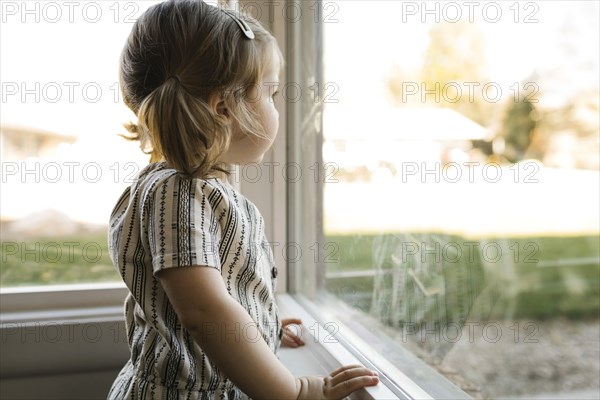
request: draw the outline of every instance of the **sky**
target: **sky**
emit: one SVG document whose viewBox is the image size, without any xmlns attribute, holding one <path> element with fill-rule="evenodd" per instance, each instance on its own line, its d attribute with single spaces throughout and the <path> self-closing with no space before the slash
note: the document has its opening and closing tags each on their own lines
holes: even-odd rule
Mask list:
<svg viewBox="0 0 600 400">
<path fill-rule="evenodd" d="M 527 78 L 536 68 L 569 70 L 581 82 L 598 84 L 600 36 L 598 2 L 594 1 L 572 2 L 559 1 L 517 2 L 510 1 L 490 2 L 473 2 L 479 4 L 470 9 L 464 6 L 465 2 L 428 2 L 429 6 L 423 7 L 421 2 L 391 1 L 348 1 L 339 3 L 339 8 L 335 14 L 339 22 L 325 23 L 326 48 L 325 55 L 325 68 L 328 79 L 339 81 L 339 86 L 348 93 L 344 101 L 363 103 L 368 95 L 368 102 L 383 103 L 387 101 L 384 79 L 390 74 L 391 65 L 399 65 L 405 70 L 421 68 L 424 53 L 429 44 L 428 30 L 439 21 L 453 23 L 456 8 L 466 20 L 471 15 L 472 24 L 483 33 L 486 46 L 486 59 L 490 80 L 502 85 L 504 94 L 510 94 L 510 86 Z M 577 37 L 569 42 L 577 58 L 585 57 L 590 60 L 590 66 L 585 70 L 574 71 L 560 45 L 566 39 L 565 30 L 571 30 L 570 34 Z M 501 15 L 496 18 L 495 8 L 485 4 L 498 4 Z M 437 4 L 438 13 L 430 14 L 426 10 L 435 10 L 433 3 Z M 364 77 L 358 77 L 356 71 L 365 71 Z M 364 85 L 352 84 L 360 80 Z M 457 8 L 448 4 L 459 4 Z"/>
<path fill-rule="evenodd" d="M 116 85 L 119 54 L 135 18 L 156 1 L 123 2 L 119 3 L 82 1 L 71 12 L 64 2 L 38 2 L 38 13 L 26 14 L 22 2 L 3 2 L 3 20 L 0 43 L 1 52 L 0 69 L 4 95 L 2 102 L 2 123 L 26 124 L 80 137 L 103 138 L 122 130 L 120 124 L 132 116 L 120 102 Z M 385 102 L 381 79 L 388 75 L 393 64 L 408 68 L 418 67 L 429 41 L 427 33 L 434 22 L 435 15 L 426 14 L 420 2 L 384 1 L 324 1 L 326 71 L 328 78 L 339 83 L 344 100 L 350 102 L 364 102 L 364 96 L 370 96 L 368 101 Z M 491 24 L 494 7 L 483 10 L 483 6 L 472 9 L 473 22 L 479 26 L 486 36 L 488 64 L 491 80 L 507 85 L 523 79 L 531 73 L 536 65 L 560 66 L 562 60 L 556 48 L 565 18 L 581 21 L 581 26 L 589 27 L 590 33 L 576 43 L 583 53 L 595 54 L 596 72 L 598 59 L 598 21 L 597 2 L 572 2 L 543 1 L 526 3 L 537 4 L 537 8 L 526 8 L 521 1 L 517 23 L 515 9 L 509 9 L 511 2 L 491 2 L 501 4 L 502 18 Z M 438 2 L 440 22 L 454 17 L 454 9 L 445 2 Z M 25 103 L 21 101 L 22 89 L 35 89 L 37 81 L 41 98 L 38 104 L 33 95 L 27 95 Z M 577 12 L 583 4 L 595 12 L 595 20 L 589 23 L 581 18 L 594 12 Z M 361 80 L 363 88 L 357 91 L 356 85 L 344 84 L 348 80 Z M 69 99 L 70 82 L 76 82 L 72 98 Z M 460 10 L 466 19 L 470 10 L 461 5 Z M 46 3 L 57 3 L 60 8 L 44 7 Z M 14 94 L 15 84 L 26 84 Z M 101 12 L 97 22 L 93 22 L 98 8 Z M 55 103 L 51 103 L 60 92 L 61 98 Z M 356 71 L 365 71 L 364 76 L 358 77 Z M 528 16 L 535 23 L 524 23 Z M 96 95 L 98 86 L 103 93 Z M 449 2 L 460 5 L 465 2 Z M 57 18 L 57 9 L 62 15 Z"/>
<path fill-rule="evenodd" d="M 129 172 L 124 166 L 127 161 L 142 166 L 147 158 L 134 146 L 116 135 L 125 132 L 121 124 L 134 117 L 122 103 L 116 86 L 119 54 L 136 17 L 156 1 L 123 2 L 99 1 L 79 1 L 68 7 L 69 2 L 3 1 L 2 6 L 2 24 L 0 28 L 0 78 L 2 82 L 2 100 L 0 118 L 2 124 L 35 127 L 80 138 L 75 145 L 61 147 L 57 160 L 77 160 L 82 163 L 93 161 L 101 165 L 104 183 L 85 187 L 89 182 L 80 177 L 79 186 L 65 181 L 63 185 L 47 185 L 44 192 L 48 195 L 44 205 L 34 200 L 22 201 L 23 195 L 34 198 L 41 188 L 8 179 L 6 187 L 19 188 L 19 196 L 14 196 L 15 190 L 2 190 L 2 216 L 16 217 L 44 207 L 59 207 L 76 219 L 102 223 L 115 198 L 127 184 L 121 177 Z M 379 1 L 324 1 L 325 53 L 326 78 L 340 86 L 339 99 L 346 105 L 386 106 L 385 80 L 394 64 L 407 68 L 418 68 L 428 44 L 428 30 L 435 22 L 433 16 L 416 9 L 423 2 Z M 499 2 L 503 16 L 492 24 L 493 10 L 484 15 L 483 4 L 473 12 L 473 20 L 484 32 L 488 50 L 487 62 L 491 79 L 506 85 L 525 79 L 537 65 L 559 69 L 566 60 L 556 50 L 565 32 L 560 30 L 568 20 L 581 31 L 584 40 L 576 40 L 576 55 L 588 54 L 591 71 L 598 72 L 598 2 L 518 2 L 518 17 L 513 2 Z M 454 17 L 453 10 L 446 2 L 438 2 L 440 20 Z M 85 202 L 80 201 L 80 190 L 93 190 L 95 194 Z M 465 16 L 468 11 L 463 2 L 454 2 Z M 535 22 L 524 23 L 527 16 Z M 70 199 L 65 204 L 65 192 Z"/>
</svg>

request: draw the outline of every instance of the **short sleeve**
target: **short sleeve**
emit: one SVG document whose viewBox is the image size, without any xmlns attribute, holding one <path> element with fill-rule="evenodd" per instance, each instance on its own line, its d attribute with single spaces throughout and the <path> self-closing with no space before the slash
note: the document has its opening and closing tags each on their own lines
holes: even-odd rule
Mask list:
<svg viewBox="0 0 600 400">
<path fill-rule="evenodd" d="M 220 228 L 209 201 L 211 191 L 216 189 L 207 185 L 205 180 L 186 178 L 176 174 L 158 184 L 153 195 L 148 215 L 148 235 L 154 275 L 161 270 L 175 267 L 195 265 L 213 267 L 220 270 L 219 244 Z"/>
</svg>

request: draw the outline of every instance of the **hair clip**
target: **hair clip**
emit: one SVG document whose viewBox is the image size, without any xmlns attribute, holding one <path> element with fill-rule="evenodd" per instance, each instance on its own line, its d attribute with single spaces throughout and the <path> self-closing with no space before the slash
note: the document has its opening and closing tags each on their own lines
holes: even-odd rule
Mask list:
<svg viewBox="0 0 600 400">
<path fill-rule="evenodd" d="M 242 19 L 230 11 L 225 9 L 221 9 L 221 10 L 232 18 L 240 28 L 247 38 L 251 40 L 255 38 L 255 36 L 253 32 L 247 23 Z"/>
</svg>

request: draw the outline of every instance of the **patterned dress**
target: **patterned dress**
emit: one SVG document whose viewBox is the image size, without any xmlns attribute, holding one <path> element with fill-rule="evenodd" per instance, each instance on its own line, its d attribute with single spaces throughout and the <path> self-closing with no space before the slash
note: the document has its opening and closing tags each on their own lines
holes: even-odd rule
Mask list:
<svg viewBox="0 0 600 400">
<path fill-rule="evenodd" d="M 272 254 L 264 233 L 264 222 L 256 206 L 229 185 L 217 178 L 195 179 L 185 177 L 162 162 L 150 164 L 141 171 L 136 181 L 122 194 L 111 215 L 109 235 L 109 251 L 113 262 L 130 292 L 125 301 L 126 329 L 131 356 L 111 387 L 108 399 L 243 399 L 247 398 L 209 359 L 187 330 L 183 328 L 156 275 L 159 270 L 195 265 L 219 270 L 230 295 L 243 306 L 259 328 L 263 338 L 274 352 L 279 348 L 281 327 L 274 295 L 276 272 Z"/>
</svg>

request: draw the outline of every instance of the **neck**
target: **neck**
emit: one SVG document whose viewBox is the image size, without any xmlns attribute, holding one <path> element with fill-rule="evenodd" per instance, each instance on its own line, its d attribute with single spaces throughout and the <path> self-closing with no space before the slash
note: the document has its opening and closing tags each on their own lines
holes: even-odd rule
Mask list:
<svg viewBox="0 0 600 400">
<path fill-rule="evenodd" d="M 215 170 L 211 172 L 210 177 L 215 178 L 217 178 L 222 181 L 228 184 L 230 184 L 229 180 L 229 176 L 225 173 L 221 171 L 217 170 Z M 234 165 L 224 164 L 223 163 L 222 168 L 230 172 L 231 173 L 233 173 L 234 169 Z"/>
</svg>

